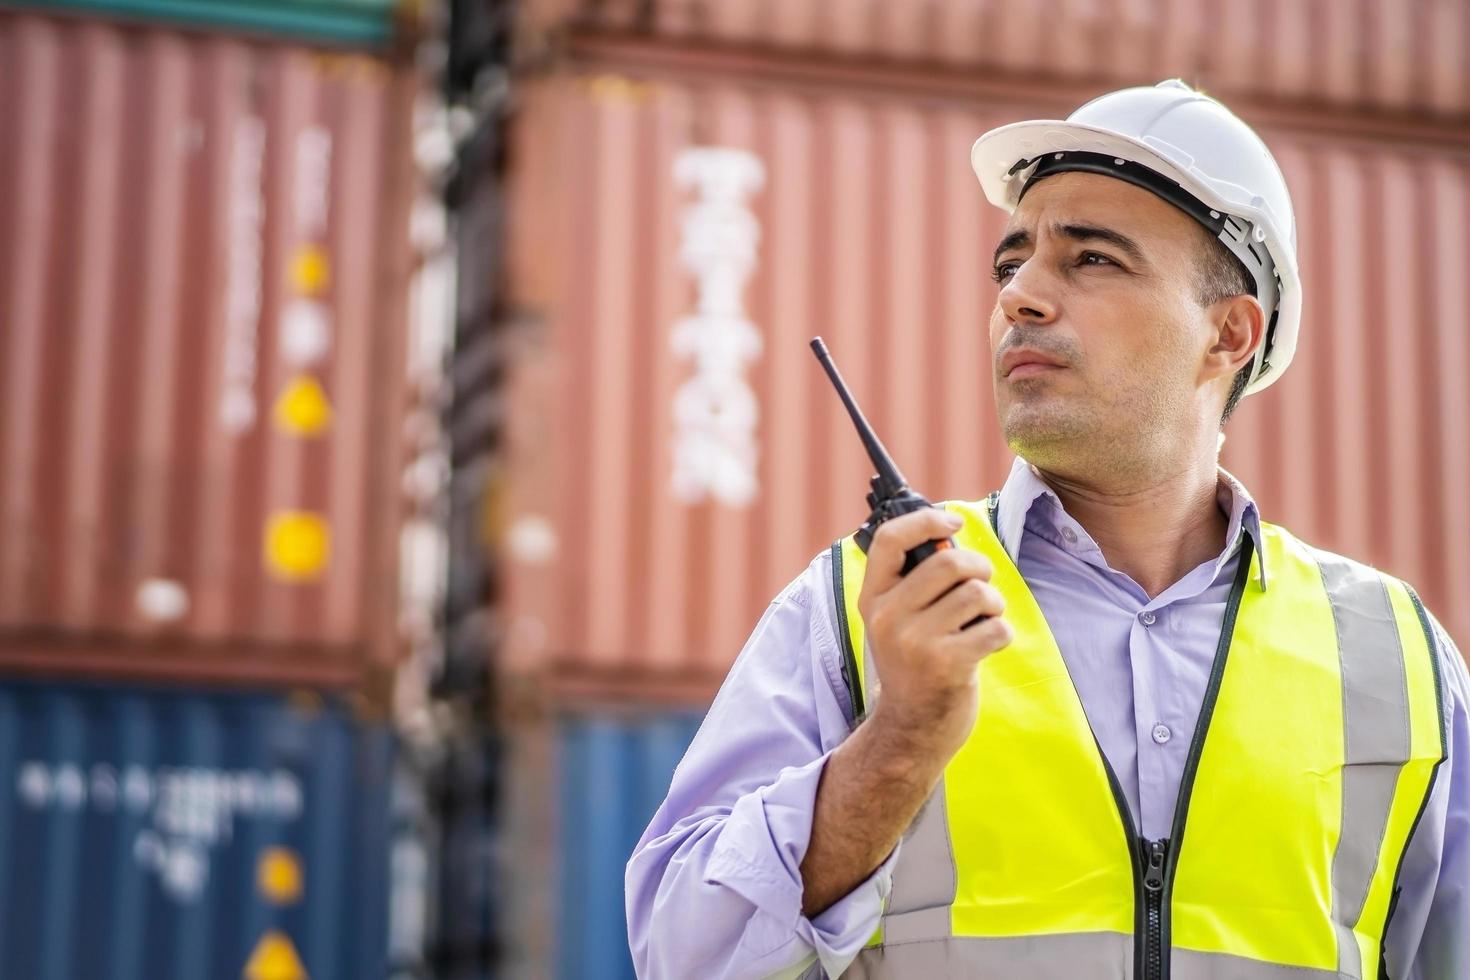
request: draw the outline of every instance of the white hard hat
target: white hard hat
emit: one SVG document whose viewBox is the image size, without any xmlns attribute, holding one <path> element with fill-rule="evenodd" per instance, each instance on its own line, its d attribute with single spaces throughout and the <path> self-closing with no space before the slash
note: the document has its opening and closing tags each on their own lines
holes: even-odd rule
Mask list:
<svg viewBox="0 0 1470 980">
<path fill-rule="evenodd" d="M 1301 289 L 1297 263 L 1294 212 L 1285 179 L 1266 145 L 1255 132 L 1220 103 L 1175 79 L 1154 86 L 1124 89 L 1093 99 L 1064 120 L 1033 120 L 1003 126 L 983 134 L 972 146 L 971 163 L 989 202 L 1009 212 L 1014 211 L 1029 180 L 1057 172 L 1077 170 L 1107 174 L 1142 186 L 1186 211 L 1210 229 L 1252 274 L 1267 321 L 1266 336 L 1256 355 L 1246 394 L 1260 391 L 1275 381 L 1289 364 L 1295 351 L 1301 314 Z"/>
</svg>

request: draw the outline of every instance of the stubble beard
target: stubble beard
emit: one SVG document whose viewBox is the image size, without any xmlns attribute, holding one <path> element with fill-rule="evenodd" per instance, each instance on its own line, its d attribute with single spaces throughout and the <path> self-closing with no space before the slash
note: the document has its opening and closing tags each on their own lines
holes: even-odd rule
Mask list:
<svg viewBox="0 0 1470 980">
<path fill-rule="evenodd" d="M 1171 397 L 1158 387 L 1109 392 L 1110 397 L 1089 397 L 1044 391 L 1045 378 L 1014 383 L 1009 405 L 1003 407 L 1002 428 L 1008 447 L 1017 455 L 1042 470 L 1086 484 L 1124 486 L 1146 479 L 1168 453 L 1164 432 L 1169 429 Z"/>
</svg>

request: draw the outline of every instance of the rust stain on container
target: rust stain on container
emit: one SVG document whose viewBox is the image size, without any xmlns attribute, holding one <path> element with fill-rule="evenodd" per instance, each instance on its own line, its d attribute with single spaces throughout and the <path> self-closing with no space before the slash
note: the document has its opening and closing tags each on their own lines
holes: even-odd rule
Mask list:
<svg viewBox="0 0 1470 980">
<path fill-rule="evenodd" d="M 914 484 L 930 497 L 980 497 L 1003 482 L 1011 459 L 995 424 L 987 323 L 995 297 L 988 260 L 1004 216 L 986 204 L 968 165 L 968 146 L 980 132 L 1017 118 L 1013 106 L 871 102 L 705 80 L 659 83 L 644 100 L 607 99 L 588 77 L 560 76 L 530 86 L 514 140 L 508 252 L 513 305 L 537 316 L 508 383 L 510 525 L 530 519 L 559 545 L 528 560 L 511 550 L 506 581 L 507 669 L 547 674 L 566 689 L 642 695 L 662 688 L 706 695 L 727 669 L 766 605 L 818 550 L 862 521 L 869 465 L 838 401 L 806 348 L 811 335 L 824 335 L 867 413 Z M 1284 381 L 1245 403 L 1228 431 L 1224 460 L 1257 495 L 1267 515 L 1319 545 L 1379 564 L 1413 582 L 1453 633 L 1470 637 L 1470 613 L 1453 601 L 1452 584 L 1465 581 L 1470 521 L 1450 491 L 1470 481 L 1470 397 L 1461 381 L 1470 365 L 1463 325 L 1470 316 L 1470 165 L 1464 155 L 1308 137 L 1265 127 L 1296 196 L 1307 297 L 1301 349 Z M 695 305 L 698 290 L 679 260 L 682 215 L 694 198 L 673 179 L 677 154 L 699 144 L 748 150 L 766 167 L 766 185 L 749 203 L 761 231 L 756 268 L 743 297 L 765 349 L 744 375 L 759 401 L 759 497 L 747 508 L 677 502 L 670 489 L 674 394 L 691 369 L 670 350 L 671 327 Z"/>
<path fill-rule="evenodd" d="M 405 213 L 412 186 L 407 134 L 413 80 L 407 71 L 366 57 L 321 56 L 305 48 L 74 19 L 0 14 L 0 117 L 9 120 L 9 148 L 0 160 L 0 421 L 0 664 L 44 669 L 353 683 L 367 666 L 394 658 L 393 619 L 406 281 L 410 272 Z M 264 562 L 275 514 L 320 514 L 319 546 L 292 552 L 302 574 L 279 576 Z M 284 398 L 279 428 L 271 411 Z"/>
<path fill-rule="evenodd" d="M 566 20 L 585 32 L 661 39 L 689 48 L 705 45 L 731 49 L 783 51 L 799 57 L 930 65 L 937 69 L 1009 73 L 1028 79 L 1082 78 L 1102 90 L 1119 83 L 1150 82 L 1173 74 L 1228 95 L 1324 101 L 1383 110 L 1463 115 L 1470 107 L 1470 63 L 1462 54 L 1470 40 L 1470 7 L 1451 0 L 1406 0 L 1388 5 L 1377 0 L 1240 0 L 1230 3 L 1199 0 L 1040 0 L 1023 8 L 997 0 L 759 0 L 659 0 L 642 4 L 581 0 L 537 0 L 529 17 L 540 25 Z"/>
</svg>

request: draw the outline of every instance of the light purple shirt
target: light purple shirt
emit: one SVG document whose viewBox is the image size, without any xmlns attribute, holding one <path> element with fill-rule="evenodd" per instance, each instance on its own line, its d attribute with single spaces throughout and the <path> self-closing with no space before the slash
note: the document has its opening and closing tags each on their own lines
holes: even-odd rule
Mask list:
<svg viewBox="0 0 1470 980">
<path fill-rule="evenodd" d="M 847 968 L 877 926 L 898 849 L 870 878 L 814 919 L 802 917 L 800 866 L 809 840 L 816 790 L 827 757 L 850 733 L 851 704 L 842 681 L 829 553 L 825 551 L 770 604 L 733 666 L 626 870 L 626 906 L 633 959 L 642 978 L 738 978 L 819 967 L 834 978 Z M 1016 562 L 1053 630 L 1090 722 L 1122 786 L 1140 832 L 1149 839 L 1168 836 L 1184 763 L 1207 683 L 1243 533 L 1259 541 L 1258 508 L 1237 481 L 1221 471 L 1220 504 L 1229 517 L 1228 547 L 1152 600 L 1128 576 L 1109 568 L 1099 548 L 1028 466 L 1018 459 L 1002 491 L 998 520 L 1002 543 Z M 1388 966 L 1393 980 L 1444 980 L 1470 976 L 1470 689 L 1463 662 L 1438 624 L 1450 749 L 1403 864 L 1402 893 L 1387 936 Z"/>
</svg>

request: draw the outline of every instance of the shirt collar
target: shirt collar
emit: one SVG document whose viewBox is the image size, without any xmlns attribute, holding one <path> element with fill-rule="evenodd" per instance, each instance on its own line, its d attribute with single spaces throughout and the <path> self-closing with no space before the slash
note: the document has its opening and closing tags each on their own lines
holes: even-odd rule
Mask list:
<svg viewBox="0 0 1470 980">
<path fill-rule="evenodd" d="M 1063 510 L 1059 498 L 1024 459 L 1017 457 L 1000 494 L 996 522 L 1001 542 L 1013 562 L 1019 563 L 1020 544 L 1024 534 L 1027 518 L 1035 504 L 1046 496 L 1056 503 L 1058 512 Z M 1218 471 L 1217 500 L 1223 512 L 1228 515 L 1227 546 L 1218 559 L 1217 570 L 1238 548 L 1242 531 L 1249 536 L 1256 548 L 1258 586 L 1264 591 L 1267 584 L 1267 571 L 1258 506 L 1237 478 L 1220 467 Z"/>
</svg>

